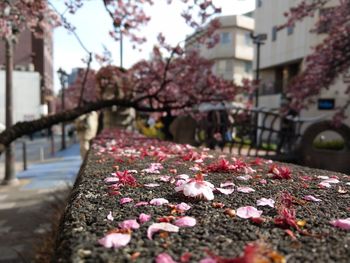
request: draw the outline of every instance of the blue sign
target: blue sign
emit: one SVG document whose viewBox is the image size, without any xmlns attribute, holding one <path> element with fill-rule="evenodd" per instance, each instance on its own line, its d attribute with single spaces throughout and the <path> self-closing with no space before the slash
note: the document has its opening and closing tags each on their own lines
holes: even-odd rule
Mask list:
<svg viewBox="0 0 350 263">
<path fill-rule="evenodd" d="M 335 99 L 318 99 L 318 109 L 321 110 L 333 110 L 335 107 Z"/>
</svg>

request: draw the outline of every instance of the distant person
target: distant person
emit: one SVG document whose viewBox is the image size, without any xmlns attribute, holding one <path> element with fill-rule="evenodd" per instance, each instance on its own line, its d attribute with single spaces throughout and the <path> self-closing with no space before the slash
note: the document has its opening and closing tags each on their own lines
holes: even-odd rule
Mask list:
<svg viewBox="0 0 350 263">
<path fill-rule="evenodd" d="M 173 136 L 174 142 L 184 144 L 196 145 L 195 135 L 197 126 L 196 120 L 191 117 L 191 116 L 187 115 L 185 116 L 180 116 L 176 117 L 174 121 L 170 124 L 169 130 L 172 136 Z"/>
<path fill-rule="evenodd" d="M 96 111 L 92 111 L 92 112 L 82 115 L 75 120 L 75 125 L 77 133 L 78 138 L 80 143 L 80 152 L 82 159 L 84 159 L 88 150 L 89 150 L 90 146 L 90 141 L 96 136 L 98 127 L 98 114 Z"/>
</svg>

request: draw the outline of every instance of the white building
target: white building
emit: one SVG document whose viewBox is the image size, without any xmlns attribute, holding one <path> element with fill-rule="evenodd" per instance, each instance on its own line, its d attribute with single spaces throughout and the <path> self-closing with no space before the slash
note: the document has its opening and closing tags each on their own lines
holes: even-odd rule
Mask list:
<svg viewBox="0 0 350 263">
<path fill-rule="evenodd" d="M 287 18 L 283 14 L 296 5 L 301 1 L 291 0 L 285 0 L 281 1 L 271 0 L 258 0 L 254 14 L 255 21 L 256 25 L 255 30 L 255 34 L 267 34 L 267 39 L 261 47 L 260 58 L 260 77 L 261 81 L 259 103 L 259 107 L 276 108 L 281 107 L 282 99 L 286 92 L 286 88 L 290 80 L 299 73 L 305 65 L 305 57 L 312 53 L 312 47 L 320 43 L 326 35 L 310 33 L 310 31 L 318 20 L 318 15 L 314 17 L 308 17 L 294 26 L 277 32 L 277 27 L 285 23 Z M 326 119 L 330 119 L 334 113 L 334 108 L 343 105 L 347 99 L 344 95 L 346 87 L 346 80 L 342 78 L 337 80 L 335 84 L 327 90 L 323 90 L 320 96 L 316 99 L 317 103 L 310 106 L 308 110 L 301 111 L 301 117 L 310 118 L 324 115 Z M 350 125 L 350 119 L 348 118 L 345 123 Z M 256 71 L 256 64 L 254 59 L 254 68 Z M 331 1 L 326 8 L 332 5 Z"/>
<path fill-rule="evenodd" d="M 219 42 L 214 48 L 208 48 L 204 45 L 198 43 L 198 32 L 191 35 L 186 38 L 185 49 L 190 50 L 194 49 L 199 50 L 200 55 L 205 58 L 216 61 L 212 70 L 217 76 L 221 76 L 225 79 L 232 80 L 237 84 L 241 84 L 242 79 L 247 78 L 252 80 L 252 64 L 254 52 L 250 34 L 254 29 L 254 19 L 245 15 L 232 15 L 228 16 L 223 16 L 218 18 L 222 26 L 215 32 L 221 37 Z"/>
<path fill-rule="evenodd" d="M 25 71 L 13 71 L 13 122 L 15 123 L 19 121 L 27 121 L 35 119 L 40 117 L 40 77 L 39 73 L 35 72 Z M 5 71 L 0 70 L 0 123 L 5 124 Z"/>
</svg>

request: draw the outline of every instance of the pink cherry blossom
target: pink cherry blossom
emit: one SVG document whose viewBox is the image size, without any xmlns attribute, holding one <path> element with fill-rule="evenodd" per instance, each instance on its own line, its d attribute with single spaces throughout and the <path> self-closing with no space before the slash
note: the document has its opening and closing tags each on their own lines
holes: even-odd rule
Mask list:
<svg viewBox="0 0 350 263">
<path fill-rule="evenodd" d="M 147 214 L 141 213 L 139 216 L 139 222 L 142 224 L 149 221 L 151 218 L 151 216 Z"/>
<path fill-rule="evenodd" d="M 246 193 L 255 192 L 255 191 L 254 189 L 250 187 L 242 186 L 243 187 L 238 187 L 237 190 L 239 192 Z"/>
<path fill-rule="evenodd" d="M 176 205 L 176 209 L 184 211 L 190 210 L 189 209 L 192 207 L 186 203 L 182 202 L 182 203 Z"/>
<path fill-rule="evenodd" d="M 130 234 L 114 233 L 110 233 L 112 234 L 108 234 L 104 237 L 98 240 L 98 243 L 103 246 L 107 248 L 117 248 L 125 246 L 129 243 L 131 239 L 131 235 Z"/>
<path fill-rule="evenodd" d="M 262 199 L 257 200 L 257 206 L 269 206 L 273 208 L 274 208 L 275 201 L 273 199 L 269 198 L 270 199 L 264 198 L 260 198 Z"/>
<path fill-rule="evenodd" d="M 207 200 L 213 200 L 214 198 L 213 192 L 214 186 L 214 185 L 208 182 L 203 180 L 203 175 L 201 174 L 197 174 L 196 178 L 192 179 L 191 179 L 187 182 L 175 188 L 176 193 L 182 191 L 185 196 L 194 197 L 202 197 Z"/>
<path fill-rule="evenodd" d="M 150 203 L 151 205 L 160 206 L 164 204 L 168 204 L 169 202 L 167 199 L 163 198 L 155 198 L 151 200 Z"/>
<path fill-rule="evenodd" d="M 177 232 L 179 231 L 179 227 L 169 223 L 165 223 L 163 222 L 161 223 L 155 223 L 150 226 L 149 227 L 147 231 L 147 236 L 151 241 L 152 239 L 153 234 L 159 231 L 173 232 Z"/>
<path fill-rule="evenodd" d="M 158 170 L 162 169 L 163 169 L 163 168 L 162 164 L 158 163 L 151 163 L 149 167 L 147 169 L 143 169 L 142 171 L 147 173 L 154 174 L 158 174 L 161 172 Z"/>
<path fill-rule="evenodd" d="M 131 220 L 126 220 L 120 223 L 119 222 L 119 227 L 123 229 L 138 229 L 140 226 L 135 219 L 129 219 Z"/>
<path fill-rule="evenodd" d="M 304 196 L 304 199 L 308 201 L 310 201 L 319 202 L 323 200 L 317 198 L 312 195 L 306 195 L 308 196 Z"/>
<path fill-rule="evenodd" d="M 233 193 L 234 192 L 234 188 L 216 188 L 214 189 L 221 193 L 227 195 L 229 195 Z"/>
<path fill-rule="evenodd" d="M 217 260 L 214 259 L 210 257 L 207 257 L 199 261 L 199 263 L 217 263 Z"/>
<path fill-rule="evenodd" d="M 260 217 L 263 212 L 264 211 L 258 210 L 254 207 L 250 206 L 245 206 L 247 207 L 241 207 L 237 209 L 236 214 L 238 217 L 246 219 L 249 218 L 255 218 Z"/>
<path fill-rule="evenodd" d="M 178 262 L 174 261 L 170 255 L 166 253 L 162 253 L 158 255 L 155 260 L 156 263 L 176 263 Z"/>
<path fill-rule="evenodd" d="M 339 219 L 333 220 L 330 222 L 333 226 L 346 230 L 350 230 L 350 218 L 345 218 L 347 219 Z"/>
<path fill-rule="evenodd" d="M 127 197 L 123 198 L 120 199 L 120 204 L 124 204 L 129 203 L 135 201 L 131 198 Z"/>
<path fill-rule="evenodd" d="M 178 219 L 174 222 L 175 225 L 181 227 L 192 227 L 196 225 L 196 219 L 192 217 L 187 216 L 183 216 L 185 217 L 182 217 Z"/>
<path fill-rule="evenodd" d="M 115 220 L 114 219 L 113 215 L 112 217 L 112 213 L 111 210 L 107 216 L 107 219 L 111 221 Z"/>
</svg>

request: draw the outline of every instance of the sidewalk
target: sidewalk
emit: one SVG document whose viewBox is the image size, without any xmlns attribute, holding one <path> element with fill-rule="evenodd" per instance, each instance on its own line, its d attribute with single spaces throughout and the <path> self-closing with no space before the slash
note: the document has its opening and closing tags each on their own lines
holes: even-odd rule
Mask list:
<svg viewBox="0 0 350 263">
<path fill-rule="evenodd" d="M 67 196 L 79 170 L 81 163 L 78 144 L 74 144 L 64 151 L 58 152 L 54 158 L 48 159 L 45 162 L 29 165 L 28 170 L 17 173 L 17 177 L 20 181 L 20 184 L 16 186 L 0 186 L 0 263 L 11 262 L 31 262 L 35 254 L 36 245 L 42 240 L 45 234 L 50 231 L 53 208 L 60 200 L 64 200 Z"/>
</svg>

